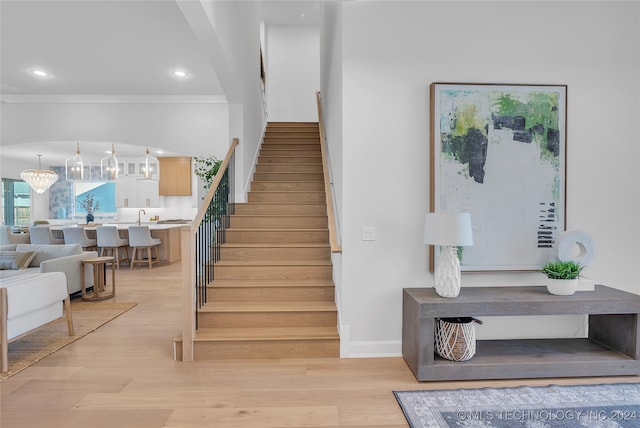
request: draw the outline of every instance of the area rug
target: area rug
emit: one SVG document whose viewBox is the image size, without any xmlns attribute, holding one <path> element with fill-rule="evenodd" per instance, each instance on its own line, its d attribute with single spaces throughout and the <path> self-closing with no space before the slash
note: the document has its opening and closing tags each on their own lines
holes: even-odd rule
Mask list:
<svg viewBox="0 0 640 428">
<path fill-rule="evenodd" d="M 411 428 L 465 427 L 502 428 L 524 427 L 528 428 L 575 427 L 590 427 L 623 428 L 640 427 L 640 383 L 564 386 L 465 389 L 422 391 L 393 391 Z"/>
<path fill-rule="evenodd" d="M 95 302 L 90 302 L 75 298 L 71 303 L 74 328 L 74 336 L 68 336 L 67 324 L 66 320 L 54 322 L 19 339 L 9 344 L 9 372 L 0 374 L 0 382 L 12 376 L 75 341 L 90 333 L 136 306 L 137 303 L 103 301 Z"/>
</svg>

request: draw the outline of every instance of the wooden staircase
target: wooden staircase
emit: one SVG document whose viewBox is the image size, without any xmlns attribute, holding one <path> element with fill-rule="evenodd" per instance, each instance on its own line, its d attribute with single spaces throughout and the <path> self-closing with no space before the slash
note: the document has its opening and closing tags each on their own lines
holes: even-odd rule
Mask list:
<svg viewBox="0 0 640 428">
<path fill-rule="evenodd" d="M 207 303 L 198 311 L 198 325 L 194 345 L 194 359 L 330 357 L 339 357 L 339 342 L 329 239 L 318 123 L 289 123 L 277 122 L 268 124 L 247 203 L 237 205 L 226 233 L 226 242 L 221 249 L 221 259 L 215 266 L 215 280 L 207 286 Z"/>
</svg>

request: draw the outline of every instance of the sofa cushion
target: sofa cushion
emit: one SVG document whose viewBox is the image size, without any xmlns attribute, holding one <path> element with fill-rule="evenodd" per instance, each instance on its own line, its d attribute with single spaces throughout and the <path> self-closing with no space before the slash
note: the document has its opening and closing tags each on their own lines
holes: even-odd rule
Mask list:
<svg viewBox="0 0 640 428">
<path fill-rule="evenodd" d="M 7 288 L 7 294 L 8 306 L 7 319 L 9 320 L 50 305 L 55 302 L 64 300 L 68 296 L 65 273 L 59 272 L 52 272 L 50 273 L 44 273 L 26 274 L 12 277 L 2 281 L 0 288 Z"/>
<path fill-rule="evenodd" d="M 71 255 L 82 254 L 83 250 L 81 244 L 18 244 L 16 248 L 17 251 L 35 251 L 36 255 L 29 265 L 32 267 L 40 266 L 41 262 L 47 260 Z"/>
<path fill-rule="evenodd" d="M 0 251 L 0 270 L 21 270 L 27 268 L 35 256 L 37 254 L 33 251 Z"/>
<path fill-rule="evenodd" d="M 16 251 L 17 244 L 7 244 L 5 245 L 0 245 L 0 251 Z"/>
</svg>

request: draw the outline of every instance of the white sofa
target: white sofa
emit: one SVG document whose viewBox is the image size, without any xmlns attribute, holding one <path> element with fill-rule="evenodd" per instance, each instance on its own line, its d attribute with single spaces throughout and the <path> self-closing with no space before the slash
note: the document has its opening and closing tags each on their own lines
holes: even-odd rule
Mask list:
<svg viewBox="0 0 640 428">
<path fill-rule="evenodd" d="M 63 317 L 67 320 L 69 336 L 74 334 L 69 295 L 67 287 L 67 279 L 64 272 L 53 272 L 43 273 L 38 272 L 34 273 L 25 273 L 4 278 L 0 282 L 0 372 L 8 371 L 8 343 L 18 338 L 33 330 Z"/>
<path fill-rule="evenodd" d="M 98 252 L 92 251 L 83 251 L 80 244 L 55 245 L 51 244 L 14 244 L 0 246 L 0 254 L 4 251 L 31 252 L 35 252 L 35 256 L 26 269 L 8 269 L 0 270 L 0 281 L 15 276 L 20 276 L 31 273 L 38 272 L 42 273 L 51 272 L 63 272 L 66 274 L 68 293 L 71 294 L 81 291 L 82 267 L 82 260 L 89 257 L 96 257 Z M 93 273 L 92 266 L 88 265 L 85 273 L 86 285 L 88 288 L 93 286 Z"/>
</svg>

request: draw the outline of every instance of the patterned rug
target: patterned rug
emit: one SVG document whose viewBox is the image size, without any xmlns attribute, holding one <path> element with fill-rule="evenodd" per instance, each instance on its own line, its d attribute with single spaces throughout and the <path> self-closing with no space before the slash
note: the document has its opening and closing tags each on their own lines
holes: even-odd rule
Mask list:
<svg viewBox="0 0 640 428">
<path fill-rule="evenodd" d="M 9 372 L 0 374 L 0 382 L 12 376 L 73 342 L 94 331 L 101 326 L 121 315 L 137 305 L 135 303 L 102 301 L 92 302 L 84 301 L 78 298 L 71 301 L 74 330 L 74 336 L 69 336 L 66 320 L 57 321 L 24 336 L 16 341 L 9 343 Z"/>
<path fill-rule="evenodd" d="M 640 427 L 640 383 L 564 386 L 464 389 L 424 391 L 393 391 L 411 428 L 465 427 L 502 428 L 527 427 L 525 428 L 580 427 L 626 428 Z"/>
</svg>

